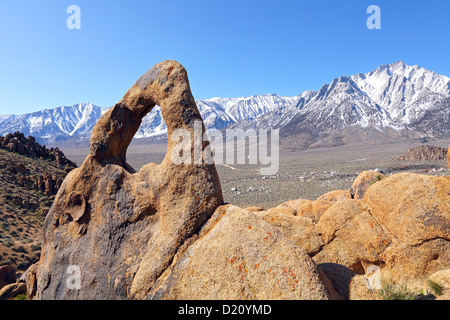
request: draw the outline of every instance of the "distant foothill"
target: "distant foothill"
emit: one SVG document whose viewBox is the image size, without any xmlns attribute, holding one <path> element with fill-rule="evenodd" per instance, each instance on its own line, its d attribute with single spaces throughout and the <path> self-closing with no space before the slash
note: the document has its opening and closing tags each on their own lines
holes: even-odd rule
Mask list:
<svg viewBox="0 0 450 320">
<path fill-rule="evenodd" d="M 60 169 L 64 169 L 67 173 L 68 172 L 77 167 L 75 163 L 66 158 L 64 154 L 58 147 L 54 148 L 47 149 L 45 145 L 41 145 L 37 143 L 34 137 L 30 136 L 26 137 L 23 133 L 19 132 L 11 133 L 4 136 L 0 136 L 0 148 L 34 158 L 39 158 L 46 160 L 55 161 L 55 165 Z"/>
<path fill-rule="evenodd" d="M 438 160 L 445 160 L 447 157 L 448 149 L 443 147 L 424 145 L 420 145 L 422 146 L 417 146 L 410 149 L 406 152 L 394 160 L 399 161 L 412 161 L 431 160 L 429 161 Z"/>
</svg>

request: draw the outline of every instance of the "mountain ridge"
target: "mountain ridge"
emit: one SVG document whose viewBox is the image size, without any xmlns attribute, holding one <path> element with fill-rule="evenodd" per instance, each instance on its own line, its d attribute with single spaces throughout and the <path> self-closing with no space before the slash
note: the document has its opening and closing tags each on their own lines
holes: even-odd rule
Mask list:
<svg viewBox="0 0 450 320">
<path fill-rule="evenodd" d="M 342 131 L 349 129 L 358 135 L 358 130 L 366 131 L 388 131 L 397 132 L 399 136 L 416 137 L 450 137 L 450 78 L 418 66 L 410 66 L 400 60 L 396 62 L 380 66 L 376 69 L 367 73 L 358 73 L 351 76 L 341 76 L 324 85 L 317 91 L 309 90 L 292 97 L 270 94 L 254 95 L 249 97 L 229 98 L 216 97 L 196 102 L 207 129 L 241 128 L 245 129 L 280 128 L 282 139 L 301 135 L 305 137 L 298 146 L 307 147 L 328 136 L 339 136 Z M 75 105 L 43 110 L 23 115 L 0 115 L 0 135 L 18 131 L 35 136 L 40 142 L 52 144 L 71 139 L 87 140 L 96 122 L 107 109 L 88 103 L 80 103 Z M 158 105 L 154 109 L 144 118 L 135 138 L 164 137 L 167 130 Z"/>
</svg>

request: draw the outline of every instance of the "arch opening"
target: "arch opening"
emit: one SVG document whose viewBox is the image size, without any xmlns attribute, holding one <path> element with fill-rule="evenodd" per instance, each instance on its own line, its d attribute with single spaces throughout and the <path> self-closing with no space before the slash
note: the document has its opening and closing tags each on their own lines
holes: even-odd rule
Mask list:
<svg viewBox="0 0 450 320">
<path fill-rule="evenodd" d="M 126 159 L 128 164 L 137 172 L 145 165 L 149 163 L 161 164 L 167 152 L 167 138 L 168 140 L 167 131 L 167 126 L 162 116 L 160 106 L 156 106 L 143 117 L 142 121 L 129 146 L 126 153 Z"/>
</svg>

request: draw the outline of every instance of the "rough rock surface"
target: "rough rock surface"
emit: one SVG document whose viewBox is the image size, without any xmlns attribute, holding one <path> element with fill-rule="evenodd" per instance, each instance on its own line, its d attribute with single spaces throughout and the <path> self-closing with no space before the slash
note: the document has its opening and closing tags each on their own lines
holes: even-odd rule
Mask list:
<svg viewBox="0 0 450 320">
<path fill-rule="evenodd" d="M 294 210 L 296 213 L 295 215 L 297 215 L 297 211 L 298 213 L 300 207 L 305 204 L 307 204 L 311 202 L 311 200 L 305 199 L 297 199 L 295 200 L 290 200 L 283 203 L 278 206 L 278 208 L 283 207 L 287 207 Z"/>
<path fill-rule="evenodd" d="M 396 174 L 388 177 L 376 171 L 366 171 L 358 175 L 349 191 L 336 190 L 323 195 L 314 201 L 302 199 L 288 201 L 275 208 L 255 213 L 277 228 L 290 239 L 309 254 L 327 276 L 340 296 L 345 299 L 380 299 L 376 292 L 377 286 L 370 287 L 369 281 L 376 281 L 370 270 L 377 269 L 377 281 L 384 279 L 398 283 L 407 283 L 409 287 L 418 288 L 429 275 L 450 267 L 450 176 L 437 177 L 408 173 Z M 294 217 L 290 212 L 283 212 L 277 208 L 284 207 L 295 211 Z"/>
<path fill-rule="evenodd" d="M 318 200 L 332 202 L 337 202 L 342 201 L 347 199 L 351 199 L 352 197 L 349 191 L 347 190 L 333 190 L 335 191 L 331 191 L 322 195 L 315 200 Z"/>
<path fill-rule="evenodd" d="M 199 239 L 187 248 L 159 280 L 147 298 L 156 299 L 296 299 L 320 300 L 338 297 L 330 283 L 321 273 L 308 255 L 280 232 L 278 228 L 274 227 L 260 219 L 256 214 L 231 205 L 223 214 L 218 209 L 215 215 L 225 215 L 211 228 L 211 222 L 204 227 L 199 235 Z M 221 218 L 213 216 L 212 221 Z"/>
<path fill-rule="evenodd" d="M 308 254 L 312 255 L 318 252 L 323 243 L 316 229 L 316 226 L 312 219 L 300 216 L 293 216 L 292 214 L 274 211 L 268 211 L 256 212 L 255 214 L 264 221 L 278 228 L 279 231 L 287 237 L 299 247 L 306 251 Z"/>
<path fill-rule="evenodd" d="M 252 207 L 248 207 L 244 209 L 252 212 L 262 211 L 265 211 L 265 209 L 261 207 L 257 206 L 250 206 Z"/>
<path fill-rule="evenodd" d="M 23 133 L 19 132 L 14 133 L 10 133 L 4 136 L 0 136 L 0 148 L 14 152 L 33 158 L 40 158 L 49 160 L 54 162 L 56 167 L 62 169 L 66 168 L 68 172 L 69 171 L 76 167 L 76 164 L 66 158 L 63 152 L 59 148 L 55 148 L 47 149 L 45 145 L 43 146 L 36 142 L 35 138 L 31 136 L 25 137 Z"/>
<path fill-rule="evenodd" d="M 413 279 L 430 274 L 450 265 L 450 176 L 437 177 L 407 173 L 394 175 L 375 184 L 367 191 L 364 200 L 370 208 L 371 215 L 378 224 L 383 226 L 383 230 L 391 243 L 384 252 L 386 266 L 393 279 Z"/>
<path fill-rule="evenodd" d="M 317 223 L 324 212 L 333 206 L 334 202 L 327 201 L 323 200 L 313 200 L 315 201 L 310 201 L 300 206 L 297 211 L 297 215 L 300 216 L 312 219 L 315 223 Z"/>
<path fill-rule="evenodd" d="M 437 177 L 407 173 L 402 173 L 385 178 L 368 188 L 363 199 L 346 200 L 338 203 L 323 214 L 316 227 L 321 236 L 324 244 L 313 259 L 320 266 L 325 263 L 331 263 L 348 268 L 357 274 L 362 275 L 366 274 L 369 265 L 378 265 L 382 277 L 398 283 L 406 283 L 413 287 L 423 282 L 428 276 L 440 270 L 447 269 L 450 265 L 450 176 Z"/>
</svg>

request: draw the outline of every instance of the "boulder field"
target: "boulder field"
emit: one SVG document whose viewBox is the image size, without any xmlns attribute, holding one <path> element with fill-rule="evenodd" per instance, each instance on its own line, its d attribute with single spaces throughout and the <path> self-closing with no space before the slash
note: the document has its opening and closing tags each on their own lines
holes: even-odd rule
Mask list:
<svg viewBox="0 0 450 320">
<path fill-rule="evenodd" d="M 169 138 L 166 156 L 161 164 L 148 163 L 138 173 L 126 163 L 126 151 L 143 118 L 155 105 L 159 105 L 168 129 L 168 138 L 179 128 L 193 134 L 195 121 L 202 121 L 190 89 L 186 71 L 177 61 L 165 61 L 156 65 L 139 79 L 116 105 L 101 117 L 92 133 L 89 154 L 82 165 L 69 173 L 60 188 L 44 223 L 41 258 L 24 275 L 29 298 L 36 299 L 329 299 L 375 299 L 374 290 L 379 289 L 374 274 L 381 278 L 420 288 L 430 276 L 439 279 L 448 274 L 450 266 L 450 176 L 437 177 L 407 173 L 386 176 L 375 172 L 362 172 L 349 190 L 332 191 L 315 200 L 297 199 L 272 208 L 253 207 L 246 209 L 223 203 L 220 181 L 214 163 L 175 164 L 171 155 L 179 142 Z M 181 150 L 193 150 L 195 146 L 192 138 Z M 203 139 L 202 148 L 208 152 L 209 143 Z"/>
</svg>

